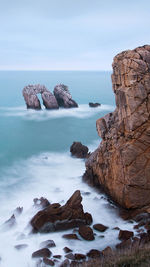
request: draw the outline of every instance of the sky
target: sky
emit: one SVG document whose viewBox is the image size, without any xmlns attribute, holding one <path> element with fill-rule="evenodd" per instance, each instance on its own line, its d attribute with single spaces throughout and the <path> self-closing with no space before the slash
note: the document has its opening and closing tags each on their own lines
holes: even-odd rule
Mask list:
<svg viewBox="0 0 150 267">
<path fill-rule="evenodd" d="M 146 44 L 150 44 L 150 0 L 127 0 L 123 1 L 119 0 L 21 0 L 0 0 L 0 70 L 111 70 L 111 66 L 114 56 L 121 51 L 134 48 Z"/>
</svg>

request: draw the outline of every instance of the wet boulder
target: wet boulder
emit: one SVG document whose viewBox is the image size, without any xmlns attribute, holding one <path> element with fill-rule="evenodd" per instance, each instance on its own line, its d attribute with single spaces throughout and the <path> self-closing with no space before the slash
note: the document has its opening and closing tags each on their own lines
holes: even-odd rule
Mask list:
<svg viewBox="0 0 150 267">
<path fill-rule="evenodd" d="M 48 248 L 45 248 L 38 250 L 32 253 L 32 258 L 36 258 L 43 257 L 41 258 L 48 257 L 49 258 L 52 254 L 52 253 Z"/>
<path fill-rule="evenodd" d="M 84 145 L 80 142 L 73 142 L 73 143 L 70 148 L 71 155 L 76 157 L 79 158 L 85 158 L 89 155 L 88 151 L 89 151 L 88 147 Z"/>
<path fill-rule="evenodd" d="M 79 233 L 82 238 L 88 241 L 91 241 L 95 239 L 93 231 L 89 226 L 88 226 L 83 225 L 79 227 Z"/>
<path fill-rule="evenodd" d="M 93 249 L 91 249 L 87 254 L 88 257 L 91 258 L 99 258 L 103 255 L 102 254 L 99 250 Z"/>
<path fill-rule="evenodd" d="M 63 84 L 59 84 L 55 86 L 54 91 L 54 96 L 55 96 L 59 106 L 61 107 L 68 108 L 73 108 L 78 107 L 78 104 L 73 100 L 71 95 L 67 86 Z"/>
<path fill-rule="evenodd" d="M 120 230 L 119 233 L 118 239 L 119 238 L 121 240 L 126 240 L 132 238 L 134 235 L 135 234 L 131 231 L 124 230 Z"/>
<path fill-rule="evenodd" d="M 50 204 L 50 203 L 46 198 L 40 197 L 42 198 L 35 198 L 33 199 L 34 205 L 35 207 L 40 208 L 45 208 L 49 206 Z"/>
<path fill-rule="evenodd" d="M 77 227 L 81 225 L 85 225 L 90 223 L 89 217 L 88 213 L 84 213 L 83 207 L 81 203 L 82 199 L 81 194 L 79 190 L 77 190 L 66 203 L 66 204 L 62 206 L 58 203 L 52 204 L 50 205 L 46 208 L 38 212 L 31 220 L 31 224 L 35 232 L 50 232 L 62 230 L 65 230 Z"/>
<path fill-rule="evenodd" d="M 102 224 L 96 224 L 92 226 L 94 227 L 93 228 L 98 231 L 103 232 L 107 230 L 108 228 L 108 227 Z"/>
<path fill-rule="evenodd" d="M 41 248 L 47 248 L 56 247 L 56 245 L 54 241 L 52 240 L 47 240 L 40 243 L 40 245 Z"/>
</svg>

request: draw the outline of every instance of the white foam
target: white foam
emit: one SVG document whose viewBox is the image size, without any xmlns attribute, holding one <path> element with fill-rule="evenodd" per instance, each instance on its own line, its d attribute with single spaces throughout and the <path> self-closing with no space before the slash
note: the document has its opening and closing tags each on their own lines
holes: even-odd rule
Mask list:
<svg viewBox="0 0 150 267">
<path fill-rule="evenodd" d="M 81 177 L 85 169 L 84 160 L 72 158 L 69 153 L 42 153 L 41 155 L 35 156 L 23 161 L 16 162 L 6 170 L 3 170 L 0 175 L 0 196 L 1 210 L 0 225 L 12 215 L 14 209 L 18 206 L 23 206 L 24 208 L 23 213 L 17 217 L 17 224 L 14 229 L 7 231 L 0 231 L 0 255 L 2 258 L 2 267 L 9 267 L 13 266 L 18 267 L 32 267 L 36 263 L 31 259 L 31 255 L 35 250 L 39 249 L 39 243 L 45 240 L 52 239 L 56 242 L 56 247 L 51 249 L 54 254 L 59 254 L 63 255 L 63 247 L 67 246 L 71 248 L 76 252 L 84 253 L 93 248 L 102 249 L 109 245 L 115 245 L 118 241 L 117 239 L 118 231 L 112 230 L 112 228 L 117 226 L 123 229 L 132 229 L 134 225 L 124 221 L 117 215 L 115 206 L 111 205 L 103 194 L 99 194 L 93 189 L 83 182 Z M 83 194 L 83 204 L 84 210 L 91 213 L 93 217 L 93 223 L 103 223 L 109 227 L 105 234 L 105 238 L 100 239 L 97 231 L 95 241 L 88 242 L 86 241 L 70 241 L 62 238 L 63 232 L 44 234 L 39 234 L 29 235 L 30 227 L 27 227 L 30 220 L 37 211 L 32 205 L 34 197 L 47 197 L 50 202 L 59 202 L 63 204 L 72 194 L 76 189 L 80 189 L 83 192 L 90 192 L 89 196 Z M 27 248 L 21 251 L 18 251 L 13 247 L 18 244 L 28 244 Z M 64 233 L 71 233 L 73 230 L 69 230 Z M 19 236 L 22 232 L 25 236 L 23 237 Z M 96 144 L 90 147 L 94 147 Z"/>
<path fill-rule="evenodd" d="M 68 117 L 80 118 L 81 119 L 88 118 L 94 116 L 95 114 L 107 111 L 113 111 L 115 107 L 111 105 L 106 105 L 102 104 L 101 106 L 94 108 L 90 108 L 89 105 L 85 104 L 81 104 L 78 108 L 74 108 L 68 109 L 61 108 L 58 110 L 45 110 L 45 109 L 37 111 L 35 110 L 27 110 L 25 106 L 15 107 L 7 107 L 9 108 L 4 107 L 0 107 L 0 116 L 15 117 L 21 117 L 26 120 L 30 120 L 41 121 L 54 119 Z"/>
</svg>

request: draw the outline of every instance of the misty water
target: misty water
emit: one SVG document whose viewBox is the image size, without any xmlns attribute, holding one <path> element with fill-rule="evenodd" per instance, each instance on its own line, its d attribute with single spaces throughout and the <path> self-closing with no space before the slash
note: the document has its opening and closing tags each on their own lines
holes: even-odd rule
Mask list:
<svg viewBox="0 0 150 267">
<path fill-rule="evenodd" d="M 69 150 L 73 141 L 80 141 L 89 147 L 90 151 L 94 151 L 100 143 L 100 139 L 96 131 L 96 120 L 105 114 L 115 109 L 115 103 L 111 85 L 111 72 L 105 72 L 20 72 L 13 71 L 11 72 L 0 72 L 0 201 L 1 205 L 0 220 L 0 248 L 1 266 L 6 267 L 28 267 L 35 266 L 35 262 L 31 257 L 32 253 L 39 248 L 40 242 L 50 239 L 55 240 L 56 246 L 50 250 L 54 254 L 64 255 L 63 248 L 66 246 L 70 248 L 75 252 L 86 253 L 92 248 L 102 250 L 108 245 L 114 247 L 118 241 L 118 231 L 112 229 L 117 226 L 123 229 L 133 229 L 133 224 L 120 218 L 117 209 L 114 204 L 110 203 L 105 195 L 90 187 L 82 181 L 82 176 L 85 170 L 85 161 L 71 157 Z M 52 203 L 58 202 L 63 205 L 77 188 L 82 192 L 84 211 L 92 214 L 93 218 L 93 223 L 101 223 L 106 225 L 110 228 L 101 236 L 100 232 L 95 231 L 96 235 L 94 241 L 85 241 L 80 237 L 81 241 L 69 240 L 62 238 L 63 234 L 72 233 L 72 230 L 58 232 L 45 234 L 31 234 L 31 227 L 29 223 L 32 217 L 36 214 L 37 210 L 33 205 L 33 199 L 37 197 L 45 197 Z M 69 86 L 70 91 L 73 97 L 79 104 L 79 108 L 48 111 L 44 109 L 40 111 L 27 110 L 22 95 L 22 90 L 25 85 L 38 83 L 44 84 L 49 90 L 53 91 L 54 86 L 58 83 L 63 83 Z M 21 215 L 16 215 L 17 224 L 11 229 L 4 227 L 4 222 L 10 218 L 15 208 L 20 206 L 24 208 Z M 89 108 L 88 102 L 100 102 L 102 105 L 96 108 Z M 26 244 L 29 246 L 22 250 L 17 250 L 13 247 L 19 244 Z"/>
</svg>

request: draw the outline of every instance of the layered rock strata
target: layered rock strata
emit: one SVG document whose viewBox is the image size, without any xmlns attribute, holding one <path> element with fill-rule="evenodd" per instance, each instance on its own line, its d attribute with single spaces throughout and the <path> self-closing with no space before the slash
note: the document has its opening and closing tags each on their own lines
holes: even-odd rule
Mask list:
<svg viewBox="0 0 150 267">
<path fill-rule="evenodd" d="M 59 203 L 51 204 L 46 208 L 40 211 L 32 218 L 31 223 L 32 226 L 35 231 L 40 232 L 51 232 L 60 230 L 64 230 L 76 227 L 82 225 L 91 224 L 92 222 L 92 218 L 90 214 L 88 213 L 84 213 L 82 203 L 81 205 L 82 198 L 79 190 L 77 190 L 66 203 L 63 207 Z"/>
<path fill-rule="evenodd" d="M 67 86 L 63 84 L 59 84 L 55 86 L 54 90 L 54 94 L 60 107 L 69 108 L 78 107 L 78 104 L 73 100 L 71 95 Z"/>
<path fill-rule="evenodd" d="M 84 178 L 90 182 L 104 188 L 114 200 L 122 206 L 129 209 L 137 209 L 145 207 L 148 211 L 150 207 L 150 46 L 148 45 L 131 50 L 125 51 L 119 54 L 115 57 L 112 65 L 113 69 L 112 79 L 113 89 L 116 101 L 116 108 L 114 112 L 108 114 L 102 118 L 98 119 L 96 124 L 98 133 L 102 140 L 98 148 L 89 158 L 86 163 L 86 171 Z"/>
</svg>

